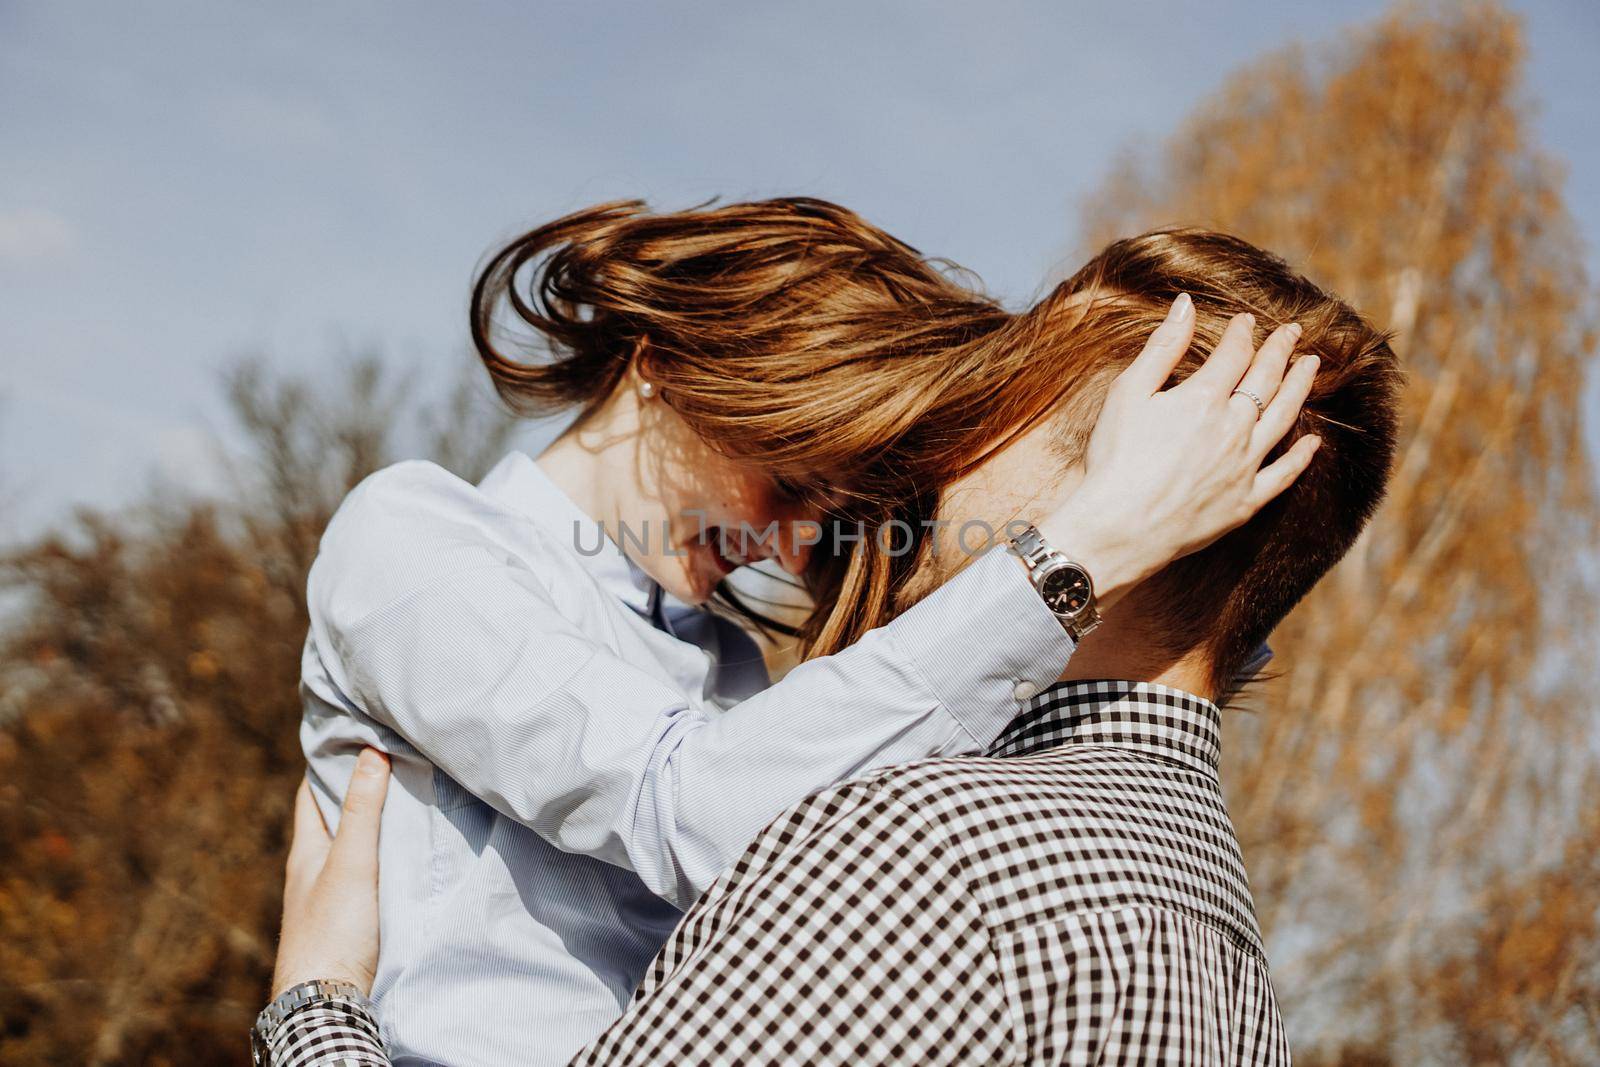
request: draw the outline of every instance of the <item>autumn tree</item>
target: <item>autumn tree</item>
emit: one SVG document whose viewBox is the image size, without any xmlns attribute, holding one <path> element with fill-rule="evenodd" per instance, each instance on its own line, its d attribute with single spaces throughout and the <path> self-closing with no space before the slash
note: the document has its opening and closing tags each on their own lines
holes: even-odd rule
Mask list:
<svg viewBox="0 0 1600 1067">
<path fill-rule="evenodd" d="M 299 661 L 306 630 L 304 582 L 318 536 L 344 493 L 372 469 L 406 455 L 432 456 L 470 477 L 505 450 L 510 423 L 467 386 L 426 404 L 374 359 L 351 364 L 342 386 L 277 379 L 253 365 L 232 375 L 227 392 L 248 446 L 233 458 L 239 491 L 232 502 L 179 505 L 162 500 L 134 516 L 83 515 L 74 527 L 5 561 L 5 578 L 24 604 L 0 644 L 0 1017 L 0 1065 L 246 1063 L 249 1027 L 264 1000 L 274 950 L 290 802 L 304 764 L 297 738 Z"/>
<path fill-rule="evenodd" d="M 1596 490 L 1581 430 L 1585 376 L 1595 355 L 1595 304 L 1554 164 L 1533 145 L 1520 81 L 1525 51 L 1519 21 L 1496 6 L 1406 8 L 1328 48 L 1290 48 L 1239 74 L 1182 124 L 1180 137 L 1154 157 L 1127 161 L 1086 208 L 1090 243 L 1163 223 L 1223 228 L 1277 252 L 1389 330 L 1410 379 L 1404 443 L 1386 504 L 1352 552 L 1274 636 L 1280 671 L 1230 722 L 1225 781 L 1272 953 L 1278 990 L 1298 1046 L 1335 1061 L 1600 1063 L 1600 836 L 1593 813 L 1597 790 Z"/>
</svg>

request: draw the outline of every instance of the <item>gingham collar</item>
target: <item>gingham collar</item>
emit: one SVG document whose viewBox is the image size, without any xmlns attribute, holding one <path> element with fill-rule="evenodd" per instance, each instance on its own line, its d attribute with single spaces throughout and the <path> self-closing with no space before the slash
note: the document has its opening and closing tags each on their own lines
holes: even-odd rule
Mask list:
<svg viewBox="0 0 1600 1067">
<path fill-rule="evenodd" d="M 1131 748 L 1178 762 L 1202 773 L 1216 775 L 1220 751 L 1220 712 L 1214 703 L 1188 692 L 1154 683 L 1112 680 L 1062 682 L 1033 698 L 987 751 L 989 756 L 1008 757 L 1031 755 L 1064 744 L 1089 744 Z"/>
</svg>

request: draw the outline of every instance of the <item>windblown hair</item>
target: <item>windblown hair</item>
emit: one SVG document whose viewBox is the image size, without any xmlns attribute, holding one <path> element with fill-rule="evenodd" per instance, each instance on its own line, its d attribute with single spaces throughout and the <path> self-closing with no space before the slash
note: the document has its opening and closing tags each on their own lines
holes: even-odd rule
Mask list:
<svg viewBox="0 0 1600 1067">
<path fill-rule="evenodd" d="M 604 203 L 543 225 L 506 244 L 482 268 L 471 299 L 471 337 L 502 399 L 522 414 L 545 414 L 576 407 L 581 420 L 611 394 L 637 360 L 667 402 L 711 448 L 763 470 L 784 489 L 838 502 L 839 519 L 869 524 L 897 511 L 932 508 L 939 484 L 893 462 L 890 447 L 930 417 L 929 401 L 945 394 L 924 387 L 950 367 L 948 356 L 1007 323 L 1011 316 L 947 269 L 845 209 L 816 199 L 789 198 L 653 215 L 639 202 Z M 854 641 L 889 610 L 891 590 L 911 562 L 868 538 L 854 545 L 819 545 L 807 584 L 816 609 L 797 632 L 811 652 L 835 651 Z M 720 598 L 760 622 L 772 623 L 738 602 L 724 584 Z"/>
<path fill-rule="evenodd" d="M 1351 545 L 1382 497 L 1393 457 L 1401 376 L 1386 338 L 1349 307 L 1292 271 L 1282 260 L 1231 236 L 1199 230 L 1169 230 L 1115 242 L 1026 313 L 1010 314 L 960 276 L 835 204 L 793 197 L 654 215 L 637 202 L 603 204 L 540 227 L 508 243 L 483 268 L 472 298 L 472 338 L 502 397 L 516 410 L 538 415 L 576 407 L 581 420 L 611 394 L 637 360 L 674 410 L 713 448 L 758 468 L 795 494 L 833 501 L 835 523 L 864 526 L 860 540 L 816 545 L 806 582 L 816 608 L 796 632 L 807 656 L 837 652 L 911 604 L 930 559 L 927 532 L 947 487 L 1045 419 L 1058 426 L 1062 464 L 1079 460 L 1110 382 L 1134 358 L 1180 291 L 1196 300 L 1196 340 L 1172 380 L 1183 379 L 1208 356 L 1233 313 L 1254 312 L 1258 344 L 1280 323 L 1301 323 L 1300 352 L 1317 352 L 1322 362 L 1311 396 L 1273 458 L 1308 431 L 1324 440 L 1306 473 L 1248 524 L 1168 567 L 1130 594 L 1150 640 L 1176 658 L 1201 649 L 1220 692 L 1256 646 Z M 724 590 L 723 599 L 759 622 L 769 622 Z"/>
</svg>

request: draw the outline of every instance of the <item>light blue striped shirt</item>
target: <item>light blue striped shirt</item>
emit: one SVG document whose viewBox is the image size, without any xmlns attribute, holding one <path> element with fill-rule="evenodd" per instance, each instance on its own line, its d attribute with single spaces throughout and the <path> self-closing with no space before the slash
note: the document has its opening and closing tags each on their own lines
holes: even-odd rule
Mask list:
<svg viewBox="0 0 1600 1067">
<path fill-rule="evenodd" d="M 559 1065 L 616 1019 L 679 916 L 771 819 L 812 792 L 867 770 L 927 756 L 966 754 L 986 748 L 1030 698 L 1056 681 L 1074 647 L 1012 558 L 995 548 L 903 616 L 841 653 L 802 664 L 777 684 L 730 706 L 730 694 L 760 685 L 749 669 L 720 668 L 713 647 L 739 638 L 701 613 L 652 613 L 653 584 L 610 543 L 593 556 L 594 525 L 526 455 L 513 452 L 476 487 L 431 464 L 409 461 L 378 472 L 352 491 L 326 531 L 309 582 L 310 631 L 304 654 L 302 740 L 319 805 L 332 826 L 358 750 L 369 743 L 391 753 L 394 771 L 381 836 L 380 916 L 382 947 L 373 996 L 395 1064 Z"/>
</svg>

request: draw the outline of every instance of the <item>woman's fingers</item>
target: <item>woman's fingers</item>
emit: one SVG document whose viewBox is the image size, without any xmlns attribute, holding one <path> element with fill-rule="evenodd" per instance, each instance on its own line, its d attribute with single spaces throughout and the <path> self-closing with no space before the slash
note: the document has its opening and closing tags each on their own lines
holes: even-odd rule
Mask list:
<svg viewBox="0 0 1600 1067">
<path fill-rule="evenodd" d="M 339 829 L 333 841 L 328 859 L 328 864 L 365 870 L 370 868 L 375 882 L 378 856 L 377 849 L 382 810 L 389 782 L 389 763 L 386 756 L 374 749 L 366 748 L 360 754 L 343 803 Z"/>
<path fill-rule="evenodd" d="M 1298 324 L 1289 324 L 1275 329 L 1256 353 L 1248 369 L 1232 395 L 1241 396 L 1245 390 L 1259 399 L 1263 408 L 1271 402 L 1279 389 L 1295 345 L 1300 337 L 1301 329 Z M 1253 422 L 1264 413 L 1246 395 L 1243 406 L 1248 412 Z"/>
<path fill-rule="evenodd" d="M 1321 442 L 1320 436 L 1306 435 L 1299 439 L 1281 456 L 1271 464 L 1259 471 L 1253 484 L 1249 502 L 1250 512 L 1252 516 L 1294 482 L 1310 463 Z"/>
<path fill-rule="evenodd" d="M 1250 454 L 1252 462 L 1259 465 L 1298 419 L 1301 409 L 1311 390 L 1320 361 L 1314 354 L 1308 354 L 1295 361 L 1252 431 Z"/>
<path fill-rule="evenodd" d="M 1193 391 L 1206 390 L 1225 397 L 1237 386 L 1251 365 L 1255 352 L 1252 335 L 1255 318 L 1247 313 L 1233 316 L 1216 347 L 1201 366 L 1177 388 Z"/>
<path fill-rule="evenodd" d="M 1161 390 L 1189 347 L 1193 337 L 1195 318 L 1192 300 L 1186 292 L 1178 296 L 1169 309 L 1166 319 L 1152 334 L 1138 356 L 1119 376 L 1118 382 L 1141 396 L 1149 396 Z"/>
</svg>

